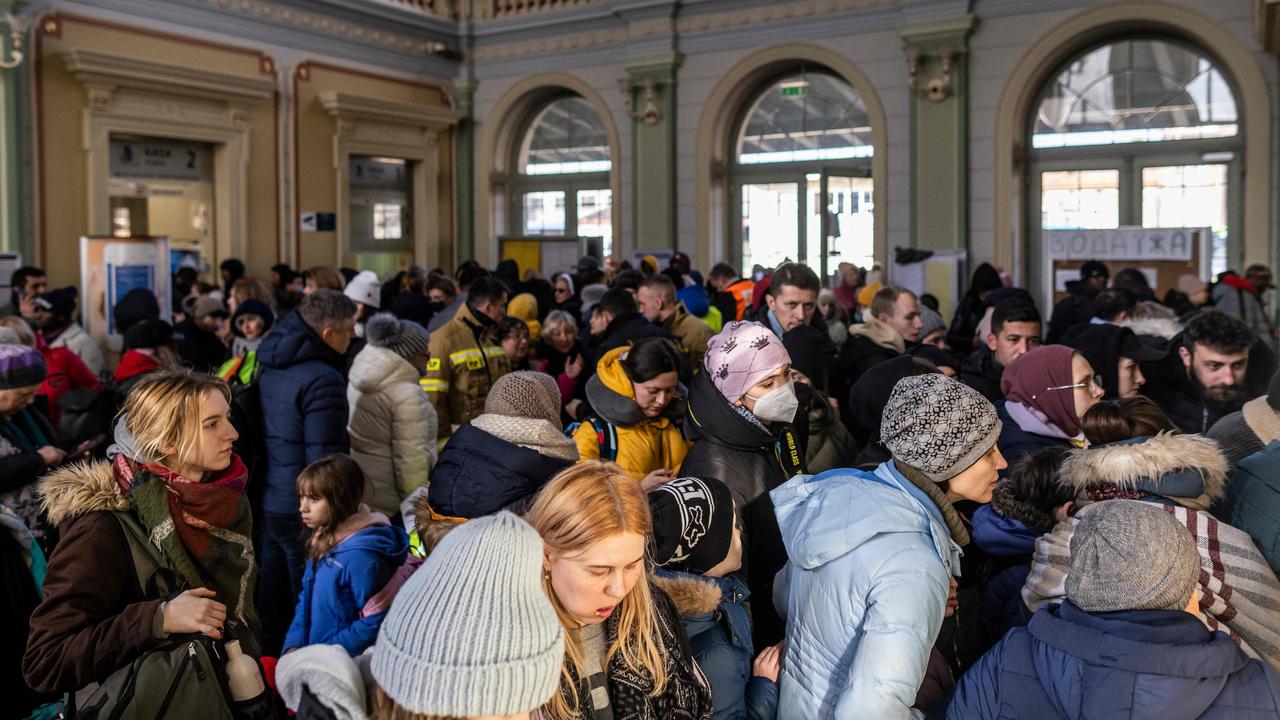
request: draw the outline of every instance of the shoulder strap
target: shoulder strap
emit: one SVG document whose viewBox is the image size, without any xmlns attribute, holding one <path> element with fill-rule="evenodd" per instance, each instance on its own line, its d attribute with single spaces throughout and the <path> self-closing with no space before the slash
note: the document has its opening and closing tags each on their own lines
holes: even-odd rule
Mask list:
<svg viewBox="0 0 1280 720">
<path fill-rule="evenodd" d="M 618 455 L 618 441 L 616 425 L 611 422 L 604 422 L 602 426 L 598 419 L 593 419 L 592 423 L 597 429 L 600 452 L 600 457 L 601 461 L 616 462 Z"/>
<path fill-rule="evenodd" d="M 613 423 L 605 421 L 597 417 L 590 417 L 575 425 L 574 429 L 583 425 L 589 425 L 596 431 L 600 461 L 611 462 L 616 462 L 618 454 L 617 428 Z"/>
<path fill-rule="evenodd" d="M 164 597 L 176 588 L 177 584 L 172 573 L 156 548 L 150 543 L 147 533 L 131 512 L 125 511 L 118 511 L 111 513 L 120 525 L 129 548 L 130 559 L 140 591 L 145 598 Z"/>
</svg>

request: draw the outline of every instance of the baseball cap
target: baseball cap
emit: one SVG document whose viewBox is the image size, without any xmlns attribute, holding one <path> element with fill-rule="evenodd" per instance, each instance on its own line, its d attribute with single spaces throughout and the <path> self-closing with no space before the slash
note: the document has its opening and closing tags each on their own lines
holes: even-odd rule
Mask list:
<svg viewBox="0 0 1280 720">
<path fill-rule="evenodd" d="M 1100 261 L 1092 260 L 1084 263 L 1080 269 L 1080 278 L 1084 280 L 1097 277 L 1109 278 L 1110 273 L 1106 265 Z"/>
</svg>

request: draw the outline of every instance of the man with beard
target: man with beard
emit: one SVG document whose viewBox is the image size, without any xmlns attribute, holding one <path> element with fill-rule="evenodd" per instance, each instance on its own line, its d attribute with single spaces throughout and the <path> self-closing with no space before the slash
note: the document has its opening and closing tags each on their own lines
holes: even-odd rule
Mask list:
<svg viewBox="0 0 1280 720">
<path fill-rule="evenodd" d="M 1215 311 L 1208 311 L 1195 316 L 1172 344 L 1177 349 L 1163 365 L 1157 363 L 1143 369 L 1149 382 L 1141 391 L 1158 403 L 1181 430 L 1188 433 L 1204 433 L 1221 417 L 1240 409 L 1246 396 L 1245 382 L 1254 335 L 1240 319 Z"/>
</svg>

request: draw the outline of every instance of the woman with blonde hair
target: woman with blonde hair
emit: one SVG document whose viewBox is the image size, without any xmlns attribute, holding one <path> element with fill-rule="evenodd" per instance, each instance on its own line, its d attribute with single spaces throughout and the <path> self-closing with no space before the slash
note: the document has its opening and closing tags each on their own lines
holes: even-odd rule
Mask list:
<svg viewBox="0 0 1280 720">
<path fill-rule="evenodd" d="M 41 481 L 40 490 L 51 522 L 57 525 L 61 538 L 48 561 L 43 601 L 33 614 L 22 671 L 29 686 L 45 694 L 73 692 L 123 671 L 147 652 L 171 645 L 173 636 L 200 633 L 216 639 L 239 640 L 246 653 L 257 656 L 259 630 L 252 597 L 258 576 L 250 535 L 250 509 L 244 495 L 247 470 L 231 447 L 238 436 L 229 419 L 230 392 L 225 382 L 213 376 L 180 370 L 154 372 L 138 382 L 125 402 L 106 461 L 66 466 Z M 150 547 L 170 573 L 159 573 L 143 587 L 131 560 L 132 548 Z"/>
<path fill-rule="evenodd" d="M 670 720 L 709 719 L 713 703 L 707 684 L 693 657 L 674 602 L 648 579 L 646 550 L 652 526 L 648 500 L 636 482 L 614 463 L 583 462 L 558 474 L 541 492 L 526 517 L 545 542 L 543 585 L 565 629 L 565 653 L 559 690 L 543 710 L 551 720 L 621 716 Z"/>
</svg>

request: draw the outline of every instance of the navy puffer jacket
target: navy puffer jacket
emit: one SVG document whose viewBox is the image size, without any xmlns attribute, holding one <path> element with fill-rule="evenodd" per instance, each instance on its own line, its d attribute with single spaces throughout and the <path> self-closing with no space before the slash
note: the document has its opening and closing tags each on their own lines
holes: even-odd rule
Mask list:
<svg viewBox="0 0 1280 720">
<path fill-rule="evenodd" d="M 298 475 L 307 465 L 326 455 L 349 452 L 349 439 L 347 431 L 348 408 L 345 378 L 343 374 L 344 358 L 324 343 L 296 312 L 283 318 L 263 340 L 257 352 L 257 360 L 263 369 L 258 382 L 262 408 L 267 464 L 267 478 L 263 506 L 266 513 L 295 514 L 299 510 L 295 482 Z"/>
<path fill-rule="evenodd" d="M 444 515 L 471 519 L 494 513 L 509 506 L 522 507 L 557 473 L 574 463 L 570 461 L 541 454 L 535 450 L 514 444 L 479 429 L 469 423 L 462 426 L 449 439 L 431 476 L 427 497 L 433 510 Z"/>
<path fill-rule="evenodd" d="M 1039 720 L 1089 718 L 1117 718 L 1175 720 L 1260 720 L 1280 717 L 1275 678 L 1261 661 L 1250 659 L 1223 633 L 1209 631 L 1196 616 L 1180 611 L 1147 610 L 1089 614 L 1066 602 L 1040 609 L 1027 627 L 1014 629 L 961 678 L 947 713 L 949 719 L 1035 718 Z"/>
</svg>

